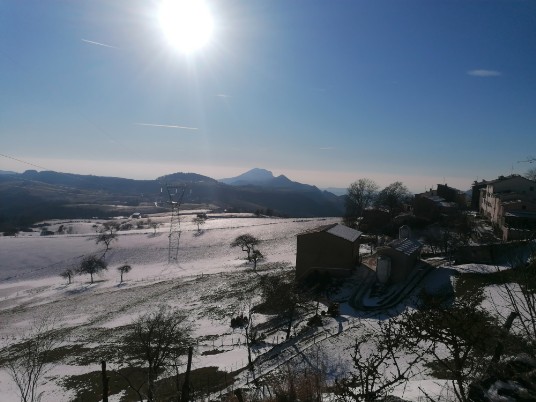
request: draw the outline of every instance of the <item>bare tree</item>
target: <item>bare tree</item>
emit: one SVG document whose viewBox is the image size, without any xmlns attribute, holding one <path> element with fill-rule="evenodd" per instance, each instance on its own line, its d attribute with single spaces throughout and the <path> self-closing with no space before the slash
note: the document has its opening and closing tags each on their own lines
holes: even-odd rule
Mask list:
<svg viewBox="0 0 536 402">
<path fill-rule="evenodd" d="M 288 279 L 280 275 L 266 275 L 261 278 L 261 286 L 263 298 L 263 303 L 260 308 L 268 314 L 276 314 L 286 321 L 286 340 L 290 338 L 293 323 L 297 316 L 310 308 L 309 304 L 310 300 L 306 293 L 303 289 L 297 290 L 298 285 L 294 278 Z"/>
<path fill-rule="evenodd" d="M 321 364 L 317 367 L 299 367 L 288 362 L 281 370 L 280 375 L 270 375 L 264 380 L 275 396 L 264 400 L 268 401 L 281 402 L 287 401 L 320 402 L 325 400 L 325 395 L 328 390 L 328 376 L 326 372 L 326 368 Z"/>
<path fill-rule="evenodd" d="M 133 322 L 131 331 L 126 336 L 124 340 L 125 351 L 132 361 L 143 361 L 145 365 L 146 383 L 146 400 L 151 401 L 158 400 L 156 382 L 159 376 L 167 366 L 175 363 L 175 359 L 178 354 L 185 353 L 190 339 L 191 329 L 185 315 L 172 311 L 167 307 L 161 307 L 156 310 L 141 316 Z M 141 393 L 142 387 L 139 387 L 137 392 Z"/>
<path fill-rule="evenodd" d="M 252 307 L 251 304 L 248 308 L 248 313 L 247 320 L 244 325 L 245 336 L 248 353 L 248 368 L 253 371 L 253 362 L 252 358 L 251 349 L 252 345 L 256 343 L 258 339 L 258 331 L 254 328 L 253 321 L 253 314 Z"/>
<path fill-rule="evenodd" d="M 419 310 L 406 314 L 405 319 L 401 322 L 404 327 L 408 338 L 418 347 L 429 348 L 432 364 L 444 373 L 452 382 L 457 401 L 465 402 L 469 401 L 468 393 L 470 383 L 483 374 L 486 368 L 486 360 L 491 356 L 499 338 L 503 335 L 500 328 L 488 312 L 480 306 L 483 296 L 482 291 L 476 289 L 462 295 L 452 302 L 427 300 L 427 304 Z"/>
<path fill-rule="evenodd" d="M 67 269 L 60 273 L 60 275 L 61 277 L 68 280 L 68 284 L 71 284 L 72 278 L 74 275 L 74 273 L 72 269 Z"/>
<path fill-rule="evenodd" d="M 520 333 L 527 342 L 529 347 L 528 353 L 536 358 L 536 250 L 529 242 L 530 252 L 529 263 L 524 261 L 526 256 L 520 255 L 513 255 L 509 256 L 511 269 L 507 273 L 509 278 L 500 286 L 500 296 L 508 303 L 499 302 L 499 304 L 508 306 L 510 312 L 516 313 L 519 318 L 516 322 L 514 327 L 517 333 Z"/>
<path fill-rule="evenodd" d="M 260 243 L 260 239 L 257 238 L 249 234 L 244 234 L 236 237 L 230 245 L 232 247 L 240 247 L 243 251 L 247 253 L 247 260 L 251 262 L 251 256 L 256 247 Z"/>
<path fill-rule="evenodd" d="M 251 254 L 250 259 L 248 259 L 254 263 L 253 270 L 256 271 L 257 263 L 260 260 L 264 259 L 264 255 L 258 250 L 255 249 Z"/>
<path fill-rule="evenodd" d="M 126 273 L 130 272 L 132 268 L 130 265 L 126 264 L 117 268 L 117 269 L 120 273 L 120 283 L 123 283 L 123 275 Z"/>
<path fill-rule="evenodd" d="M 536 167 L 531 167 L 533 168 L 528 169 L 524 176 L 528 179 L 534 181 L 536 181 Z"/>
<path fill-rule="evenodd" d="M 22 338 L 22 342 L 11 348 L 6 359 L 5 366 L 8 373 L 16 385 L 22 402 L 36 402 L 40 400 L 43 393 L 38 393 L 38 387 L 44 375 L 52 368 L 51 359 L 51 355 L 54 349 L 60 345 L 61 339 L 54 327 L 54 321 L 45 319 L 40 321 L 35 322 L 33 328 L 26 334 Z"/>
<path fill-rule="evenodd" d="M 107 222 L 103 224 L 103 226 L 98 232 L 95 241 L 97 245 L 101 243 L 105 244 L 105 249 L 103 253 L 101 258 L 104 259 L 106 254 L 109 250 L 112 242 L 117 241 L 118 237 L 117 232 L 120 226 L 115 222 Z"/>
<path fill-rule="evenodd" d="M 199 214 L 192 220 L 195 225 L 196 223 L 198 232 L 200 232 L 200 226 L 204 225 L 206 221 L 206 215 L 200 214 Z"/>
<path fill-rule="evenodd" d="M 160 225 L 160 223 L 152 221 L 150 221 L 149 224 L 150 227 L 154 230 L 153 235 L 156 236 L 156 230 Z"/>
<path fill-rule="evenodd" d="M 404 326 L 394 319 L 378 322 L 378 328 L 369 327 L 356 339 L 351 356 L 354 368 L 346 379 L 336 381 L 336 388 L 339 401 L 354 401 L 371 402 L 383 400 L 398 385 L 407 381 L 417 374 L 417 365 L 422 359 L 426 349 L 420 348 L 408 341 Z"/>
<path fill-rule="evenodd" d="M 346 216 L 353 219 L 363 216 L 363 210 L 372 205 L 379 189 L 379 187 L 377 183 L 370 179 L 362 178 L 351 184 L 350 185 L 347 190 L 346 201 Z"/>
<path fill-rule="evenodd" d="M 86 256 L 81 262 L 79 269 L 79 274 L 90 274 L 91 279 L 91 283 L 93 283 L 93 275 L 107 269 L 107 263 L 101 258 L 92 255 L 90 256 Z"/>
<path fill-rule="evenodd" d="M 412 198 L 412 194 L 405 185 L 401 182 L 397 181 L 389 185 L 380 191 L 377 197 L 376 202 L 378 206 L 386 207 L 391 215 L 395 214 L 401 210 L 404 203 L 408 202 Z"/>
</svg>

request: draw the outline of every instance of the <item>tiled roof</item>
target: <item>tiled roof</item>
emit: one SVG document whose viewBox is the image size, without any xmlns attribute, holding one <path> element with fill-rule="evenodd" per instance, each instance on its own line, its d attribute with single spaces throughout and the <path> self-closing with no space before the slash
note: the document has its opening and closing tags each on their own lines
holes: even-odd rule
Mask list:
<svg viewBox="0 0 536 402">
<path fill-rule="evenodd" d="M 415 240 L 409 239 L 397 239 L 388 244 L 389 246 L 409 256 L 419 251 L 422 247 L 421 243 Z"/>
</svg>

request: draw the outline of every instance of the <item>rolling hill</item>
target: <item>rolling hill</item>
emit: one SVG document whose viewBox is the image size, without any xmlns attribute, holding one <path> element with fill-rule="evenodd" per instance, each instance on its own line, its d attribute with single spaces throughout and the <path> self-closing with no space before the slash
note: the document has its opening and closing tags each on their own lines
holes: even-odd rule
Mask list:
<svg viewBox="0 0 536 402">
<path fill-rule="evenodd" d="M 161 189 L 166 184 L 185 188 L 183 202 L 185 208 L 202 206 L 212 208 L 248 212 L 269 211 L 276 215 L 295 217 L 341 216 L 343 212 L 343 198 L 309 185 L 294 182 L 283 176 L 275 177 L 268 171 L 270 178 L 263 183 L 242 182 L 231 184 L 226 184 L 209 177 L 193 173 L 175 173 L 163 176 L 153 180 L 137 180 L 114 177 L 107 177 L 45 171 L 29 170 L 23 173 L 9 173 L 0 175 L 0 231 L 10 227 L 24 227 L 42 219 L 104 217 L 142 212 L 150 213 L 162 210 L 162 206 L 155 206 L 155 202 L 167 201 L 167 193 Z"/>
</svg>

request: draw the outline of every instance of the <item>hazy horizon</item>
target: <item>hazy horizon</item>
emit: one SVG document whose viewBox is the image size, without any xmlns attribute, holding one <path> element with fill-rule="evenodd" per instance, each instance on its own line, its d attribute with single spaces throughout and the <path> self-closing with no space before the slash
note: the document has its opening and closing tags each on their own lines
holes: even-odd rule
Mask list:
<svg viewBox="0 0 536 402">
<path fill-rule="evenodd" d="M 401 180 L 412 192 L 419 192 L 443 182 L 465 191 L 474 180 L 489 179 L 513 173 L 523 174 L 530 166 L 521 162 L 536 153 L 536 29 L 536 3 L 528 1 L 427 1 L 280 1 L 201 0 L 211 17 L 207 20 L 193 16 L 191 33 L 181 32 L 172 10 L 161 10 L 162 1 L 23 2 L 7 0 L 0 7 L 0 88 L 0 131 L 2 135 L 1 170 L 22 171 L 33 168 L 15 159 L 54 171 L 146 179 L 176 172 L 193 172 L 216 178 L 235 176 L 257 166 L 317 187 L 347 187 L 351 182 L 367 176 L 382 186 Z"/>
</svg>

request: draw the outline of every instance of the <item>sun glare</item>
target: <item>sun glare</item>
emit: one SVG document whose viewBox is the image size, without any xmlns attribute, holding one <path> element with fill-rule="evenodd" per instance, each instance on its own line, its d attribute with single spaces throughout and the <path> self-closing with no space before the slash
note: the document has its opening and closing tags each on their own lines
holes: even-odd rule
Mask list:
<svg viewBox="0 0 536 402">
<path fill-rule="evenodd" d="M 204 0 L 162 0 L 159 11 L 159 22 L 166 38 L 171 45 L 178 50 L 187 54 L 192 53 L 202 48 L 210 41 L 214 27 L 214 22 L 209 8 Z"/>
</svg>

